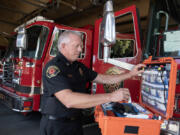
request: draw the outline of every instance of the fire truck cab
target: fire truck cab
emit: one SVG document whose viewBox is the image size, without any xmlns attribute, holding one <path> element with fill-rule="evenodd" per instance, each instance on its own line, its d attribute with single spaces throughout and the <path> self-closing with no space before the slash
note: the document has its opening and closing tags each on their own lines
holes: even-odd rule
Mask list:
<svg viewBox="0 0 180 135">
<path fill-rule="evenodd" d="M 1 81 L 0 88 L 0 99 L 7 105 L 15 111 L 24 112 L 36 111 L 40 111 L 40 102 L 41 94 L 43 93 L 42 88 L 42 70 L 45 64 L 52 58 L 56 56 L 57 50 L 57 43 L 59 35 L 65 30 L 69 30 L 78 31 L 82 33 L 83 43 L 83 50 L 79 57 L 79 61 L 83 63 L 88 67 L 93 69 L 101 73 L 105 72 L 111 65 L 110 63 L 103 63 L 104 47 L 100 41 L 100 35 L 102 18 L 96 21 L 94 29 L 82 28 L 75 28 L 54 23 L 52 20 L 48 20 L 44 18 L 39 16 L 27 22 L 16 29 L 15 28 L 16 33 L 13 36 L 10 43 L 9 48 L 2 62 L 0 76 Z M 115 61 L 114 66 L 120 61 L 136 64 L 140 62 L 141 50 L 140 40 L 139 33 L 139 29 L 137 21 L 137 14 L 135 5 L 121 11 L 115 12 L 117 28 L 116 34 L 117 40 L 116 45 L 110 47 L 110 58 Z M 122 20 L 127 18 L 131 18 L 132 22 L 131 23 L 132 29 L 131 27 L 132 33 L 127 33 L 118 31 L 118 27 L 120 27 Z M 97 93 L 104 92 L 101 85 L 93 84 L 93 91 Z M 22 28 L 20 28 L 25 25 L 26 30 Z M 90 84 L 86 87 L 90 88 Z M 121 19 L 121 14 L 124 16 Z"/>
<path fill-rule="evenodd" d="M 89 67 L 91 66 L 92 50 L 92 31 L 87 29 L 69 27 L 56 24 L 53 21 L 44 19 L 44 18 L 39 16 L 32 20 L 26 23 L 26 33 L 21 34 L 24 31 L 23 28 L 17 33 L 14 34 L 11 40 L 8 51 L 7 51 L 3 60 L 2 59 L 1 76 L 1 82 L 0 99 L 11 108 L 15 111 L 24 112 L 39 111 L 40 107 L 40 97 L 42 93 L 42 85 L 41 81 L 42 70 L 44 66 L 51 58 L 55 57 L 57 52 L 57 48 L 56 44 L 57 44 L 58 37 L 63 31 L 68 30 L 80 31 L 83 35 L 84 47 L 83 51 L 78 59 Z M 19 48 L 16 47 L 16 39 L 19 44 Z M 21 46 L 24 42 L 25 46 Z M 25 38 L 22 37 L 25 36 Z"/>
</svg>

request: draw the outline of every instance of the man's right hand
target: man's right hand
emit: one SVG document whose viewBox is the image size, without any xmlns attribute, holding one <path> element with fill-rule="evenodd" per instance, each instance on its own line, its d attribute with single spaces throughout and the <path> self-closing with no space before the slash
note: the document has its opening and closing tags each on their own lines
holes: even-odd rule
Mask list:
<svg viewBox="0 0 180 135">
<path fill-rule="evenodd" d="M 130 97 L 130 93 L 128 88 L 121 88 L 111 93 L 111 101 L 114 102 L 124 101 L 128 101 Z"/>
</svg>

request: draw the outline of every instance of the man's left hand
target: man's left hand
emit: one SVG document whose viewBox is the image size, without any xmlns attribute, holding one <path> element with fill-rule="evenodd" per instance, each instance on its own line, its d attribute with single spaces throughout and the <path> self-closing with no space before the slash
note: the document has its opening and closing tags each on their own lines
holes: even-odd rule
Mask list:
<svg viewBox="0 0 180 135">
<path fill-rule="evenodd" d="M 143 68 L 146 66 L 143 64 L 139 64 L 137 65 L 131 70 L 129 74 L 133 77 L 134 76 L 135 76 L 144 72 Z"/>
</svg>

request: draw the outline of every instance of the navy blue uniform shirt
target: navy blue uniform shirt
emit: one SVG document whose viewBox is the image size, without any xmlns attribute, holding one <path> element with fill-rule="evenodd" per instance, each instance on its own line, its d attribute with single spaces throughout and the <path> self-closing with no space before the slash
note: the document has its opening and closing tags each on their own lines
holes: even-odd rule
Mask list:
<svg viewBox="0 0 180 135">
<path fill-rule="evenodd" d="M 59 54 L 54 58 L 48 62 L 43 70 L 43 92 L 42 109 L 42 113 L 47 114 L 51 114 L 59 117 L 63 117 L 76 116 L 82 110 L 78 109 L 69 108 L 71 109 L 69 109 L 64 106 L 54 95 L 55 93 L 65 89 L 70 89 L 74 92 L 87 93 L 86 84 L 88 82 L 92 81 L 96 78 L 97 74 L 97 73 L 88 68 L 83 64 L 77 61 L 70 63 L 61 53 L 57 53 Z"/>
</svg>

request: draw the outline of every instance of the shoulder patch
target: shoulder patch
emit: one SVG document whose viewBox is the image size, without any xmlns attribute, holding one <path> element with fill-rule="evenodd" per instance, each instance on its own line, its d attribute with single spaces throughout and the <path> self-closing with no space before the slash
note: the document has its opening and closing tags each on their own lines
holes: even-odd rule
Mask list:
<svg viewBox="0 0 180 135">
<path fill-rule="evenodd" d="M 48 69 L 46 71 L 46 76 L 49 78 L 55 77 L 60 71 L 60 69 L 56 66 L 52 66 L 48 67 Z"/>
</svg>

